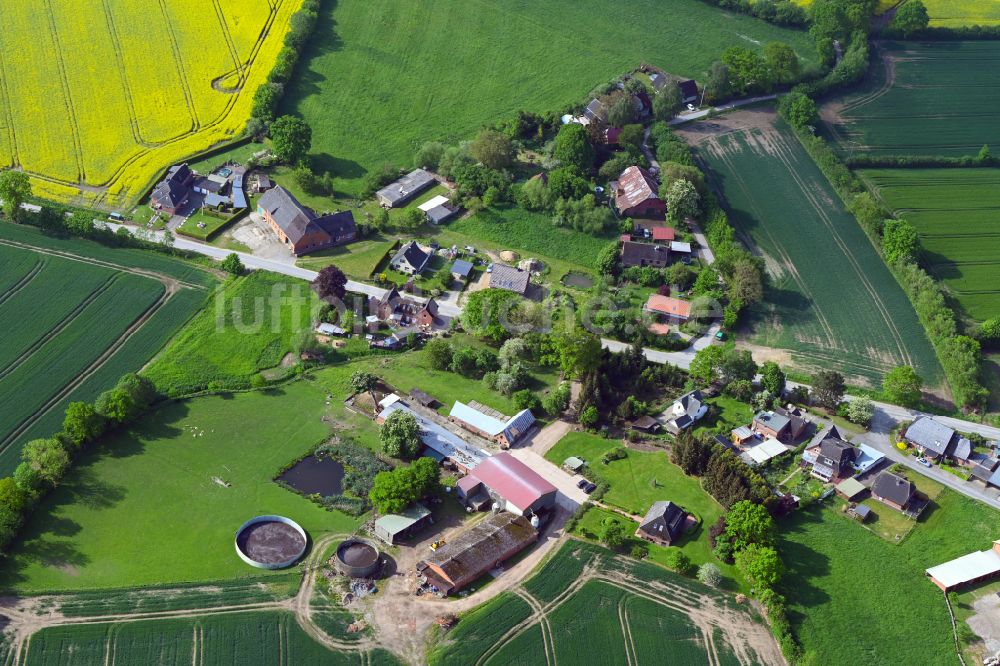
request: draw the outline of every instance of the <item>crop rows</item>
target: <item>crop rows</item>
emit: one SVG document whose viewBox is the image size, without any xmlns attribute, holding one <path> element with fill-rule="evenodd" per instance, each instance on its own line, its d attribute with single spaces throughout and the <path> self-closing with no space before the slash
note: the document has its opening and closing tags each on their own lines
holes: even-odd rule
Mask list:
<svg viewBox="0 0 1000 666">
<path fill-rule="evenodd" d="M 855 382 L 879 385 L 883 374 L 897 365 L 913 365 L 932 387 L 941 380 L 941 372 L 931 346 L 907 298 L 871 244 L 794 136 L 785 128 L 773 127 L 762 117 L 760 129 L 704 139 L 697 152 L 710 168 L 710 178 L 723 196 L 733 225 L 763 253 L 770 279 L 763 302 L 753 309 L 753 343 L 792 351 L 792 361 L 802 371 L 837 368 Z"/>
<path fill-rule="evenodd" d="M 549 614 L 549 623 L 553 629 L 556 660 L 560 662 L 575 663 L 626 664 L 625 639 L 617 608 L 627 594 L 621 589 L 602 582 L 590 581 L 568 600 Z"/>
<path fill-rule="evenodd" d="M 449 644 L 445 651 L 432 654 L 429 660 L 430 664 L 474 664 L 477 658 L 488 650 L 508 631 L 531 616 L 532 610 L 528 603 L 513 593 L 504 592 L 464 616 L 462 621 L 448 634 Z"/>
<path fill-rule="evenodd" d="M 123 275 L 114 279 L 112 285 L 81 312 L 59 336 L 49 340 L 37 349 L 0 383 L 0 402 L 3 406 L 3 424 L 0 428 L 0 467 L 9 472 L 16 463 L 16 451 L 10 447 L 18 438 L 23 425 L 48 411 L 47 403 L 69 383 L 78 377 L 122 335 L 125 330 L 163 295 L 164 285 L 152 280 L 129 275 Z"/>
<path fill-rule="evenodd" d="M 828 108 L 828 125 L 843 154 L 975 156 L 984 144 L 1000 146 L 1000 43 L 992 40 L 975 42 L 888 43 L 881 54 L 893 64 L 875 75 L 861 90 L 834 101 Z"/>
<path fill-rule="evenodd" d="M 625 611 L 638 664 L 654 664 L 664 654 L 670 655 L 669 659 L 672 666 L 703 666 L 709 662 L 700 631 L 684 614 L 647 599 L 639 597 L 631 596 L 624 601 Z"/>
<path fill-rule="evenodd" d="M 534 597 L 543 603 L 551 602 L 583 573 L 585 567 L 590 563 L 599 561 L 600 554 L 590 552 L 582 542 L 572 541 L 562 548 L 557 555 L 551 557 L 536 574 L 528 581 L 524 585 L 525 590 Z"/>
<path fill-rule="evenodd" d="M 24 666 L 86 666 L 109 663 L 119 666 L 233 666 L 271 666 L 277 664 L 304 666 L 361 666 L 361 654 L 354 652 L 334 652 L 315 642 L 300 629 L 290 614 L 270 612 L 207 615 L 190 619 L 147 620 L 128 623 L 67 625 L 43 629 L 31 637 L 23 662 Z M 399 664 L 389 653 L 378 651 L 371 655 L 371 663 L 387 666 Z"/>
<path fill-rule="evenodd" d="M 41 269 L 42 258 L 34 256 L 29 253 L 14 251 L 0 246 L 0 306 L 26 285 Z"/>
<path fill-rule="evenodd" d="M 541 627 L 537 622 L 529 627 L 503 646 L 485 662 L 485 666 L 508 666 L 512 664 L 519 666 L 547 666 L 548 662 L 546 658 L 544 640 Z"/>
<path fill-rule="evenodd" d="M 996 219 L 1000 207 L 1000 170 L 978 168 L 972 169 L 876 169 L 861 172 L 888 207 L 915 226 L 920 236 L 924 251 L 923 260 L 933 274 L 955 293 L 958 301 L 969 316 L 979 321 L 1000 314 L 1000 225 Z"/>
</svg>

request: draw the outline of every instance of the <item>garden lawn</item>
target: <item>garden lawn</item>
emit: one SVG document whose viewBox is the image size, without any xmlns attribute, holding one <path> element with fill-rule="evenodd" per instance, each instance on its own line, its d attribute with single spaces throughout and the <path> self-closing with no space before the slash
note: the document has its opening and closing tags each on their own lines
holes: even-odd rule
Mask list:
<svg viewBox="0 0 1000 666">
<path fill-rule="evenodd" d="M 325 534 L 352 531 L 360 520 L 322 508 L 270 480 L 281 467 L 330 435 L 330 427 L 320 419 L 327 412 L 325 391 L 305 379 L 269 391 L 207 397 L 165 404 L 133 431 L 114 437 L 99 449 L 82 457 L 60 487 L 39 504 L 0 568 L 0 589 L 24 592 L 121 587 L 268 576 L 242 562 L 234 553 L 233 534 L 244 521 L 261 514 L 281 514 L 298 522 L 315 542 Z M 212 480 L 215 476 L 232 485 L 226 488 Z"/>
<path fill-rule="evenodd" d="M 554 0 L 543 4 L 526 0 L 433 0 L 416 4 L 386 0 L 343 0 L 327 4 L 296 78 L 287 87 L 281 111 L 301 114 L 313 128 L 312 148 L 320 171 L 333 173 L 337 190 L 357 195 L 364 173 L 385 163 L 410 167 L 416 149 L 427 140 L 454 142 L 471 138 L 481 126 L 511 116 L 520 109 L 541 112 L 559 111 L 582 100 L 590 89 L 646 62 L 701 81 L 710 64 L 728 47 L 738 43 L 757 50 L 775 39 L 793 45 L 809 69 L 816 65 L 817 55 L 808 34 L 688 0 L 631 0 L 616 4 L 612 18 L 600 0 Z"/>
<path fill-rule="evenodd" d="M 900 365 L 912 365 L 932 390 L 942 387 L 943 375 L 933 349 L 908 298 L 862 230 L 793 133 L 770 109 L 741 111 L 709 123 L 697 123 L 681 132 L 696 147 L 697 157 L 706 164 L 711 185 L 720 194 L 736 232 L 762 254 L 769 279 L 762 302 L 748 309 L 749 343 L 786 350 L 795 371 L 811 373 L 821 369 L 835 369 L 844 374 L 849 384 L 871 387 L 880 386 L 884 373 Z"/>
<path fill-rule="evenodd" d="M 583 432 L 570 432 L 545 454 L 545 458 L 559 466 L 570 456 L 582 457 L 596 475 L 606 480 L 611 487 L 602 501 L 643 517 L 655 501 L 669 500 L 701 519 L 701 524 L 694 534 L 681 538 L 680 547 L 697 565 L 711 561 L 718 563 L 712 555 L 707 529 L 724 513 L 723 507 L 703 490 L 697 478 L 687 476 L 671 462 L 666 451 L 647 452 L 628 449 L 626 458 L 605 465 L 599 461 L 604 453 L 623 444 L 620 440 L 609 440 Z"/>
<path fill-rule="evenodd" d="M 874 56 L 884 59 L 872 68 L 873 73 L 864 84 L 826 102 L 822 110 L 823 126 L 845 156 L 864 154 L 917 156 L 930 155 L 953 156 L 976 156 L 983 144 L 1000 147 L 1000 41 L 882 42 Z M 995 0 L 987 3 L 975 0 L 977 6 L 1000 7 Z"/>
<path fill-rule="evenodd" d="M 885 541 L 833 508 L 815 507 L 804 509 L 779 522 L 781 554 L 788 570 L 778 590 L 787 597 L 794 631 L 817 664 L 865 666 L 890 663 L 918 663 L 930 666 L 955 664 L 956 657 L 948 613 L 941 592 L 926 577 L 923 570 L 965 554 L 987 548 L 995 538 L 1000 512 L 946 489 L 938 496 L 936 508 L 898 545 Z"/>
<path fill-rule="evenodd" d="M 980 321 L 1000 315 L 1000 227 L 996 215 L 1000 202 L 1000 168 L 872 169 L 859 171 L 885 205 L 916 228 L 923 248 L 922 262 L 937 279 L 953 294 L 958 304 L 970 318 Z"/>
<path fill-rule="evenodd" d="M 348 277 L 358 280 L 370 280 L 377 267 L 387 256 L 391 256 L 397 244 L 396 240 L 381 235 L 375 237 L 362 240 L 340 247 L 313 253 L 304 258 L 298 260 L 297 264 L 304 268 L 317 271 L 328 265 L 335 265 L 343 271 Z"/>
</svg>

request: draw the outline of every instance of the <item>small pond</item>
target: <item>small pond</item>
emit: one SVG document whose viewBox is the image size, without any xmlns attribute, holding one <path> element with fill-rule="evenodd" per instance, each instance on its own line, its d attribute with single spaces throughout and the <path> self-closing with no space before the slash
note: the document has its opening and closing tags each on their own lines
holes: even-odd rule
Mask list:
<svg viewBox="0 0 1000 666">
<path fill-rule="evenodd" d="M 308 456 L 280 475 L 278 479 L 300 492 L 308 495 L 317 494 L 324 496 L 338 495 L 342 493 L 342 483 L 344 475 L 344 468 L 340 463 L 328 457 L 322 457 Z"/>
<path fill-rule="evenodd" d="M 592 287 L 594 283 L 593 279 L 588 275 L 584 273 L 573 271 L 571 271 L 562 278 L 562 283 L 567 286 L 586 289 Z"/>
</svg>

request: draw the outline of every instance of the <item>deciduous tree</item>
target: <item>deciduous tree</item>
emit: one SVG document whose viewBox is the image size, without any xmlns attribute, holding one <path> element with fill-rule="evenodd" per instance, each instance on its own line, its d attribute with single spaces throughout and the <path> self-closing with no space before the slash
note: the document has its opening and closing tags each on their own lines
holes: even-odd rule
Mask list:
<svg viewBox="0 0 1000 666">
<path fill-rule="evenodd" d="M 25 172 L 9 170 L 0 171 L 0 198 L 2 202 L 4 214 L 10 218 L 16 217 L 21 206 L 31 195 L 31 184 L 28 176 Z"/>
<path fill-rule="evenodd" d="M 515 154 L 515 150 L 510 138 L 503 134 L 494 130 L 484 129 L 477 136 L 470 147 L 473 157 L 487 167 L 498 170 L 508 167 L 513 161 Z"/>
<path fill-rule="evenodd" d="M 243 274 L 245 270 L 245 268 L 239 256 L 235 253 L 230 253 L 222 262 L 221 266 L 223 270 L 232 275 L 239 276 Z"/>
<path fill-rule="evenodd" d="M 274 153 L 279 159 L 289 164 L 298 165 L 304 161 L 308 152 L 311 147 L 312 133 L 311 127 L 301 118 L 286 115 L 278 118 L 272 123 L 269 130 L 272 141 Z"/>
<path fill-rule="evenodd" d="M 838 372 L 830 370 L 822 370 L 813 375 L 812 380 L 812 393 L 814 398 L 817 403 L 829 409 L 835 409 L 842 399 L 846 388 L 843 376 Z"/>
<path fill-rule="evenodd" d="M 892 27 L 898 30 L 906 37 L 922 30 L 928 26 L 930 18 L 925 5 L 921 0 L 909 0 L 898 7 L 891 24 Z"/>
<path fill-rule="evenodd" d="M 668 82 L 658 94 L 656 94 L 653 100 L 653 115 L 656 120 L 667 121 L 671 119 L 681 110 L 683 105 L 681 93 L 679 87 L 674 83 Z"/>
<path fill-rule="evenodd" d="M 575 166 L 582 172 L 589 172 L 593 165 L 595 157 L 595 151 L 584 127 L 575 123 L 569 123 L 561 127 L 556 137 L 552 155 L 564 165 Z"/>
<path fill-rule="evenodd" d="M 312 283 L 312 287 L 321 300 L 330 303 L 343 300 L 346 293 L 347 278 L 341 269 L 333 265 L 329 265 L 322 269 Z"/>
<path fill-rule="evenodd" d="M 94 440 L 102 434 L 105 426 L 104 419 L 97 413 L 92 405 L 84 402 L 73 402 L 68 405 L 63 423 L 63 431 L 76 447 L 80 447 Z"/>
<path fill-rule="evenodd" d="M 415 458 L 419 452 L 422 445 L 420 438 L 420 427 L 414 415 L 403 411 L 397 410 L 388 416 L 380 428 L 380 434 L 381 450 L 388 455 L 398 458 Z"/>
<path fill-rule="evenodd" d="M 923 384 L 923 380 L 911 366 L 899 366 L 888 372 L 883 379 L 883 394 L 887 401 L 907 407 L 915 407 L 921 399 L 921 391 Z"/>
<path fill-rule="evenodd" d="M 783 571 L 783 565 L 777 552 L 773 547 L 752 544 L 744 549 L 736 552 L 735 558 L 737 566 L 755 587 L 773 588 L 780 579 Z"/>
</svg>

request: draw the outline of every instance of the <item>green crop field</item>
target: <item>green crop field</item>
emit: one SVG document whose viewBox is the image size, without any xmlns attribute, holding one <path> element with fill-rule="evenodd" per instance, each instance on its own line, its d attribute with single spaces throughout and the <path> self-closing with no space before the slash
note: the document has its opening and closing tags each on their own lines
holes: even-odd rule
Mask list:
<svg viewBox="0 0 1000 666">
<path fill-rule="evenodd" d="M 260 514 L 281 514 L 296 520 L 315 540 L 326 534 L 352 531 L 360 521 L 337 512 L 328 511 L 270 481 L 273 473 L 330 434 L 330 426 L 321 420 L 333 407 L 326 406 L 326 392 L 309 381 L 298 381 L 269 391 L 207 397 L 167 404 L 131 432 L 118 435 L 101 448 L 83 456 L 63 484 L 41 502 L 0 567 L 0 589 L 33 592 L 103 588 L 281 576 L 250 568 L 233 553 L 233 533 L 245 520 Z"/>
<path fill-rule="evenodd" d="M 915 226 L 919 233 L 924 251 L 923 262 L 934 276 L 955 294 L 957 300 L 968 316 L 979 321 L 1000 315 L 1000 224 L 995 213 L 1000 206 L 1000 170 L 987 168 L 947 169 L 872 169 L 859 172 L 888 207 Z"/>
<path fill-rule="evenodd" d="M 298 625 L 290 614 L 277 612 L 257 612 L 206 616 L 180 619 L 145 620 L 133 622 L 73 625 L 45 628 L 32 635 L 22 654 L 22 663 L 26 666 L 86 666 L 103 663 L 112 663 L 122 666 L 185 666 L 194 663 L 210 666 L 270 666 L 276 664 L 293 664 L 297 666 L 361 666 L 366 663 L 397 664 L 397 660 L 381 649 L 370 653 L 332 651 L 312 640 Z"/>
<path fill-rule="evenodd" d="M 1000 0 L 922 0 L 929 14 L 931 27 L 940 27 L 951 28 L 976 25 L 985 26 L 1000 24 Z"/>
<path fill-rule="evenodd" d="M 789 43 L 799 52 L 807 68 L 816 66 L 817 56 L 807 33 L 775 26 L 745 15 L 725 12 L 703 3 L 686 0 L 632 0 L 616 3 L 612 11 L 600 0 L 533 2 L 526 0 L 433 0 L 417 3 L 394 0 L 342 0 L 328 4 L 298 74 L 288 87 L 282 111 L 300 113 L 313 127 L 313 148 L 321 168 L 335 176 L 337 190 L 358 194 L 362 174 L 385 163 L 410 165 L 416 148 L 427 140 L 457 141 L 471 138 L 478 128 L 524 109 L 539 112 L 555 111 L 576 102 L 593 87 L 647 62 L 681 75 L 702 79 L 710 64 L 729 46 L 739 43 L 756 49 L 773 40 Z M 641 39 L 634 31 L 642 25 Z"/>
<path fill-rule="evenodd" d="M 900 545 L 886 541 L 834 509 L 814 508 L 797 512 L 779 524 L 781 539 L 779 549 L 788 569 L 779 591 L 788 598 L 791 622 L 806 651 L 812 654 L 816 664 L 869 666 L 904 662 L 946 666 L 956 663 L 955 648 L 948 613 L 942 594 L 925 576 L 924 569 L 971 552 L 986 549 L 995 538 L 1000 512 L 946 489 L 935 499 L 935 505 Z"/>
<path fill-rule="evenodd" d="M 884 42 L 874 56 L 882 58 L 882 65 L 873 67 L 873 73 L 865 84 L 847 94 L 830 100 L 822 109 L 824 126 L 843 154 L 975 156 L 984 144 L 1000 147 L 1000 41 L 941 42 L 926 43 L 902 42 Z"/>
<path fill-rule="evenodd" d="M 717 663 L 771 663 L 782 658 L 766 627 L 756 621 L 746 608 L 732 604 L 724 595 L 651 564 L 617 556 L 600 546 L 571 539 L 562 545 L 527 582 L 463 615 L 455 629 L 444 635 L 430 651 L 429 664 L 483 663 L 498 666 L 503 664 L 594 663 L 614 665 L 668 663 L 686 666 Z M 710 634 L 714 646 L 705 642 Z M 697 608 L 696 616 L 688 611 Z"/>
<path fill-rule="evenodd" d="M 930 387 L 940 387 L 942 374 L 932 348 L 908 299 L 865 235 L 791 131 L 767 111 L 745 111 L 706 123 L 699 123 L 683 131 L 709 170 L 709 180 L 725 202 L 733 226 L 763 255 L 770 278 L 763 303 L 753 308 L 749 341 L 754 345 L 785 350 L 792 365 L 801 372 L 832 368 L 841 371 L 852 383 L 879 386 L 883 373 L 899 365 L 912 365 Z"/>
<path fill-rule="evenodd" d="M 159 257 L 146 262 L 143 256 L 129 252 L 118 253 L 89 242 L 59 243 L 38 234 L 3 223 L 0 227 L 0 320 L 18 324 L 8 327 L 0 354 L 0 404 L 4 405 L 0 429 L 0 470 L 8 474 L 17 464 L 21 446 L 32 438 L 48 436 L 59 430 L 66 405 L 73 400 L 91 400 L 114 384 L 121 375 L 140 369 L 204 302 L 211 279 L 207 274 L 195 276 L 183 262 Z M 179 284 L 174 276 L 195 277 L 203 282 Z M 158 267 L 167 267 L 174 275 L 157 272 Z"/>
</svg>

